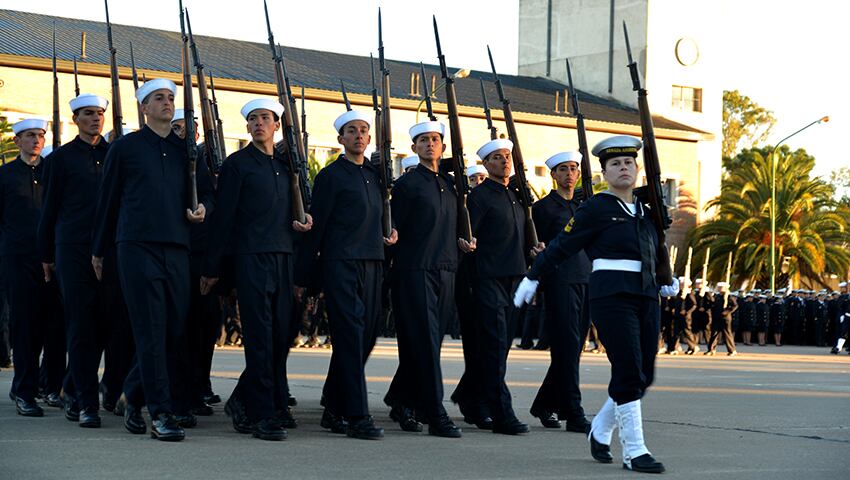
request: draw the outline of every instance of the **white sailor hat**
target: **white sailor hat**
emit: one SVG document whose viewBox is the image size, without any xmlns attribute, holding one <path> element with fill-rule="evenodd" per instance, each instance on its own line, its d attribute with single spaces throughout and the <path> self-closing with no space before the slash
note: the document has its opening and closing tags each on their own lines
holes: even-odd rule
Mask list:
<svg viewBox="0 0 850 480">
<path fill-rule="evenodd" d="M 92 94 L 84 93 L 71 100 L 69 103 L 72 113 L 82 108 L 89 107 L 98 107 L 105 110 L 108 106 L 109 102 L 106 98 Z"/>
<path fill-rule="evenodd" d="M 439 133 L 443 138 L 445 134 L 445 127 L 442 123 L 435 121 L 427 121 L 425 122 L 417 123 L 409 129 L 409 133 L 412 140 L 415 141 L 416 137 L 421 134 L 431 132 Z"/>
<path fill-rule="evenodd" d="M 496 139 L 490 141 L 486 143 L 478 149 L 477 154 L 481 160 L 485 160 L 488 155 L 497 150 L 504 149 L 512 151 L 513 145 L 512 141 L 508 139 Z"/>
<path fill-rule="evenodd" d="M 487 175 L 487 170 L 483 166 L 478 164 L 467 166 L 465 172 L 467 177 L 469 177 L 478 174 L 482 174 Z"/>
<path fill-rule="evenodd" d="M 185 118 L 185 110 L 183 109 L 175 109 L 174 115 L 171 121 L 172 124 L 177 121 L 186 119 Z M 195 120 L 197 120 L 197 117 L 195 117 Z"/>
<path fill-rule="evenodd" d="M 717 288 L 725 288 L 729 287 L 729 284 L 726 282 L 720 281 L 722 282 L 717 282 L 716 285 Z"/>
<path fill-rule="evenodd" d="M 122 126 L 121 128 L 122 132 L 122 136 L 129 134 L 134 132 L 135 131 L 131 128 L 126 126 Z M 104 137 L 106 141 L 111 142 L 113 139 L 114 134 L 114 130 L 111 130 L 105 134 Z"/>
<path fill-rule="evenodd" d="M 569 162 L 573 162 L 578 164 L 582 161 L 582 156 L 580 152 L 574 151 L 567 151 L 565 152 L 557 153 L 545 161 L 546 166 L 551 170 L 553 170 L 562 163 Z"/>
<path fill-rule="evenodd" d="M 147 81 L 136 90 L 135 96 L 139 103 L 144 103 L 144 100 L 152 93 L 161 89 L 166 89 L 170 90 L 176 96 L 176 85 L 172 80 L 158 78 L 156 79 L 152 79 Z"/>
<path fill-rule="evenodd" d="M 703 279 L 701 278 L 697 278 L 695 281 L 695 283 L 701 283 L 699 284 L 703 283 Z"/>
<path fill-rule="evenodd" d="M 257 109 L 263 109 L 271 111 L 279 117 L 281 117 L 284 111 L 284 106 L 277 101 L 263 98 L 255 99 L 248 102 L 242 107 L 241 112 L 242 116 L 247 120 L 247 119 L 251 112 Z"/>
<path fill-rule="evenodd" d="M 334 127 L 337 132 L 341 132 L 341 131 L 345 125 L 352 121 L 359 120 L 366 122 L 371 129 L 373 119 L 372 115 L 362 111 L 354 110 L 349 110 L 338 117 L 334 122 Z"/>
<path fill-rule="evenodd" d="M 48 123 L 46 120 L 37 118 L 28 118 L 20 121 L 14 124 L 12 128 L 15 135 L 17 135 L 21 132 L 31 129 L 40 129 L 45 131 L 46 134 Z"/>
<path fill-rule="evenodd" d="M 603 166 L 605 161 L 611 158 L 619 156 L 628 156 L 637 157 L 637 153 L 642 146 L 641 140 L 636 137 L 624 135 L 618 135 L 603 140 L 595 145 L 592 150 L 592 154 L 598 157 Z"/>
<path fill-rule="evenodd" d="M 841 288 L 846 287 L 848 285 L 847 282 L 841 282 L 837 285 Z"/>
<path fill-rule="evenodd" d="M 413 167 L 419 164 L 420 160 L 417 154 L 412 156 L 408 156 L 401 161 L 402 170 L 406 170 L 408 168 Z"/>
</svg>

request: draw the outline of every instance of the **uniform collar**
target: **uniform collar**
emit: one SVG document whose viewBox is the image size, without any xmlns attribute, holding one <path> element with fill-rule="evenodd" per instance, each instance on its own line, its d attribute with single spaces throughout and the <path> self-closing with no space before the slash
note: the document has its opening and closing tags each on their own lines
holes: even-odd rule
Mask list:
<svg viewBox="0 0 850 480">
<path fill-rule="evenodd" d="M 484 186 L 491 189 L 495 191 L 501 191 L 510 190 L 509 185 L 504 185 L 493 180 L 488 177 L 484 181 L 480 186 Z"/>
<path fill-rule="evenodd" d="M 179 147 L 185 145 L 185 141 L 179 137 L 171 130 L 165 138 L 161 137 L 146 124 L 139 132 L 147 142 L 153 145 L 158 145 L 160 141 L 165 141 L 175 146 Z"/>
<path fill-rule="evenodd" d="M 99 150 L 102 149 L 106 150 L 110 146 L 102 136 L 100 141 L 96 145 L 92 145 L 82 140 L 78 134 L 70 143 L 68 144 L 81 151 L 87 151 L 91 149 Z"/>
</svg>

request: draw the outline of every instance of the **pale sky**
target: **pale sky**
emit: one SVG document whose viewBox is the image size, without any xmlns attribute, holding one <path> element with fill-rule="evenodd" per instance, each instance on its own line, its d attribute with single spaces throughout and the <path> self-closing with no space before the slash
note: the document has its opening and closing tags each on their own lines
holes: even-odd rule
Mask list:
<svg viewBox="0 0 850 480">
<path fill-rule="evenodd" d="M 830 115 L 829 123 L 814 126 L 786 142 L 793 148 L 803 147 L 817 158 L 816 174 L 826 175 L 833 169 L 848 165 L 840 143 L 850 135 L 850 59 L 850 36 L 845 33 L 848 8 L 841 0 L 705 0 L 723 9 L 725 22 L 716 29 L 724 51 L 722 79 L 724 89 L 737 89 L 772 111 L 779 120 L 768 143 L 775 142 L 821 116 Z M 488 70 L 486 44 L 491 46 L 499 72 L 517 73 L 518 0 L 431 0 L 419 2 L 408 0 L 268 0 L 276 40 L 284 45 L 362 55 L 377 49 L 377 7 L 382 6 L 386 57 L 399 60 L 437 62 L 430 15 L 436 14 L 444 51 L 449 66 Z M 261 0 L 184 0 L 184 6 L 190 9 L 194 33 L 260 42 L 267 41 Z M 111 22 L 170 30 L 179 30 L 178 0 L 110 0 Z M 0 8 L 104 21 L 103 0 L 48 0 L 34 3 L 0 0 Z M 682 11 L 688 21 L 699 21 L 698 12 Z"/>
</svg>

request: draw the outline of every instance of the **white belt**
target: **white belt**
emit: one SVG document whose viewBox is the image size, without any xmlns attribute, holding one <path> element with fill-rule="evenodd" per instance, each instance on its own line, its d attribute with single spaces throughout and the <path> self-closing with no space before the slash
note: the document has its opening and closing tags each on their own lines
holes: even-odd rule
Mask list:
<svg viewBox="0 0 850 480">
<path fill-rule="evenodd" d="M 641 272 L 642 268 L 641 261 L 622 259 L 605 259 L 599 258 L 592 261 L 592 271 L 607 270 L 634 272 Z"/>
</svg>

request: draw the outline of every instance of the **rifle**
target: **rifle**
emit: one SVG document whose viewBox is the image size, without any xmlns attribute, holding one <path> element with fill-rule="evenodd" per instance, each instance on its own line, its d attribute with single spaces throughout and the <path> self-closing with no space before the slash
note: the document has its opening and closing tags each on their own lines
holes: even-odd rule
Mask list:
<svg viewBox="0 0 850 480">
<path fill-rule="evenodd" d="M 53 106 L 52 129 L 52 147 L 54 151 L 58 149 L 61 144 L 59 94 L 59 84 L 57 70 L 56 43 L 56 32 L 55 19 L 53 25 L 52 50 L 53 93 Z"/>
<path fill-rule="evenodd" d="M 426 109 L 428 117 L 430 121 L 437 121 L 437 119 L 433 112 L 433 108 L 431 98 L 431 91 L 428 87 L 424 65 L 421 61 L 420 63 L 420 72 L 421 80 L 423 91 L 423 99 L 426 105 Z"/>
<path fill-rule="evenodd" d="M 708 285 L 708 280 L 707 278 L 709 261 L 710 257 L 710 247 L 707 247 L 706 257 L 705 258 L 702 271 L 702 280 L 703 280 L 700 292 L 701 295 L 703 295 L 707 289 Z"/>
<path fill-rule="evenodd" d="M 189 40 L 186 33 L 182 0 L 179 0 L 182 47 L 181 51 L 184 100 L 185 139 L 186 151 L 189 162 L 190 202 L 192 211 L 197 210 L 198 204 L 196 174 L 196 168 L 198 153 L 195 137 L 196 133 L 194 122 L 194 112 L 192 76 L 189 65 Z"/>
<path fill-rule="evenodd" d="M 634 91 L 638 91 L 638 102 L 643 144 L 644 169 L 646 176 L 647 186 L 635 188 L 635 196 L 647 198 L 650 209 L 650 213 L 658 238 L 658 257 L 656 275 L 657 282 L 661 285 L 670 285 L 672 281 L 672 272 L 669 268 L 668 253 L 666 246 L 666 231 L 672 223 L 667 207 L 664 202 L 660 171 L 660 166 L 654 133 L 654 128 L 648 104 L 646 89 L 641 86 L 637 65 L 632 56 L 626 24 L 624 20 L 623 25 L 630 73 Z"/>
<path fill-rule="evenodd" d="M 582 158 L 580 165 L 582 184 L 582 190 L 585 201 L 593 196 L 593 185 L 591 164 L 584 121 L 584 116 L 581 112 L 579 104 L 577 92 L 574 87 L 571 72 L 570 60 L 566 58 L 566 65 L 570 96 L 573 112 L 576 118 L 576 123 L 578 138 L 579 148 Z"/>
<path fill-rule="evenodd" d="M 212 97 L 212 103 L 218 137 L 218 143 L 220 150 L 219 158 L 223 160 L 227 157 L 226 153 L 224 136 L 223 131 L 223 125 L 219 113 L 214 82 L 214 78 L 212 72 L 209 73 L 210 85 L 210 89 Z M 215 169 L 215 173 L 219 173 L 221 165 L 214 165 Z"/>
<path fill-rule="evenodd" d="M 200 60 L 198 50 L 192 33 L 190 17 L 187 9 L 185 14 L 188 33 L 188 40 L 197 77 L 202 122 L 204 134 L 204 148 L 208 165 L 216 166 L 210 171 L 216 171 L 224 160 L 221 156 L 221 148 L 219 144 L 219 139 L 217 126 L 214 113 L 214 108 L 207 89 L 206 78 L 204 67 Z M 190 117 L 186 117 L 186 124 L 190 121 Z"/>
<path fill-rule="evenodd" d="M 307 129 L 307 121 L 305 101 L 305 89 L 303 85 L 301 88 L 301 118 L 302 138 L 302 142 L 304 147 L 305 153 L 308 151 L 309 141 L 309 135 Z"/>
<path fill-rule="evenodd" d="M 274 37 L 271 29 L 266 0 L 264 0 L 264 7 L 268 36 L 269 45 L 273 58 L 278 101 L 284 106 L 283 125 L 283 133 L 290 173 L 290 184 L 292 195 L 292 214 L 294 219 L 300 223 L 306 223 L 306 216 L 305 212 L 306 204 L 306 196 L 303 192 L 298 167 L 301 162 L 301 154 L 294 126 L 294 117 L 290 102 L 290 97 L 286 82 L 286 75 L 284 71 L 283 59 L 279 49 L 275 47 Z"/>
<path fill-rule="evenodd" d="M 79 97 L 80 95 L 80 88 L 78 79 L 77 64 L 77 60 L 76 55 L 73 60 L 74 81 L 75 87 L 75 97 Z"/>
<path fill-rule="evenodd" d="M 687 261 L 685 266 L 684 277 L 685 285 L 682 286 L 681 291 L 681 297 L 684 298 L 690 292 L 690 287 L 687 286 L 690 281 L 691 271 L 691 265 L 693 248 L 689 246 L 688 251 Z"/>
<path fill-rule="evenodd" d="M 730 285 L 731 277 L 731 269 L 732 265 L 733 253 L 730 251 L 728 258 L 725 279 L 727 286 L 726 290 L 724 293 L 724 301 L 723 306 L 725 310 L 728 304 L 728 300 L 731 288 L 731 283 Z"/>
<path fill-rule="evenodd" d="M 109 19 L 108 0 L 104 0 L 106 13 L 107 37 L 110 60 L 110 72 L 112 95 L 111 101 L 112 107 L 113 132 L 110 140 L 115 141 L 123 136 L 123 119 L 121 105 L 119 81 L 119 77 L 116 56 L 117 52 L 113 44 L 111 24 Z"/>
<path fill-rule="evenodd" d="M 454 82 L 454 78 L 449 75 L 445 59 L 441 46 L 436 18 L 434 15 L 433 24 L 441 75 L 444 80 L 451 140 L 451 161 L 455 187 L 458 197 L 457 203 L 458 207 L 458 212 L 457 216 L 458 222 L 457 228 L 459 237 L 468 242 L 472 242 L 472 233 L 469 213 L 466 203 L 468 194 L 470 190 L 465 170 L 465 164 L 463 150 L 463 143 L 461 133 Z"/>
<path fill-rule="evenodd" d="M 385 62 L 382 34 L 381 8 L 378 9 L 378 44 L 379 66 L 382 78 L 381 87 L 381 123 L 377 127 L 381 132 L 380 154 L 378 168 L 382 185 L 383 209 L 382 223 L 384 238 L 390 238 L 392 231 L 392 223 L 390 201 L 390 196 L 392 177 L 392 163 L 391 150 L 392 136 L 390 116 L 391 109 L 390 100 L 390 73 Z"/>
<path fill-rule="evenodd" d="M 677 257 L 678 251 L 678 249 L 676 245 L 672 245 L 670 248 L 670 263 L 671 269 L 674 273 L 675 271 L 675 265 Z"/>
<path fill-rule="evenodd" d="M 490 63 L 499 98 L 503 106 L 503 112 L 509 138 L 513 143 L 513 150 L 512 154 L 514 167 L 520 194 L 520 200 L 525 210 L 526 216 L 525 223 L 526 241 L 530 248 L 536 248 L 539 242 L 535 226 L 532 217 L 532 204 L 533 202 L 530 189 L 527 180 L 521 150 L 509 100 L 505 96 L 501 82 L 496 71 L 491 51 L 488 45 L 487 49 Z"/>
<path fill-rule="evenodd" d="M 309 209 L 311 202 L 311 191 L 309 181 L 306 146 L 303 141 L 296 103 L 292 93 L 290 78 L 287 72 L 285 60 L 282 53 L 282 49 L 278 43 L 278 49 L 281 60 L 284 81 L 289 102 L 289 109 L 292 113 L 292 125 L 297 147 L 299 152 L 299 156 L 296 163 L 296 169 L 298 173 L 300 181 L 301 194 L 306 208 Z"/>
<path fill-rule="evenodd" d="M 497 130 L 493 123 L 492 119 L 491 110 L 487 99 L 486 92 L 484 86 L 483 79 L 479 79 L 481 92 L 482 95 L 484 112 L 487 124 L 487 127 L 490 132 L 490 139 L 494 140 L 498 138 Z"/>
<path fill-rule="evenodd" d="M 129 43 L 130 49 L 131 66 L 132 74 L 132 78 L 134 86 L 134 90 L 138 91 L 139 84 L 137 72 L 134 57 L 134 53 L 133 46 L 132 42 Z M 139 128 L 141 129 L 145 123 L 145 119 L 141 104 L 137 102 L 137 109 Z"/>
<path fill-rule="evenodd" d="M 377 91 L 374 58 L 371 52 L 370 53 L 371 85 L 372 106 L 375 113 L 375 136 L 376 150 L 377 152 L 382 144 L 382 129 L 378 127 L 382 126 L 382 118 L 380 105 Z M 342 89 L 343 97 L 347 110 L 351 110 L 344 84 L 342 84 Z"/>
</svg>

